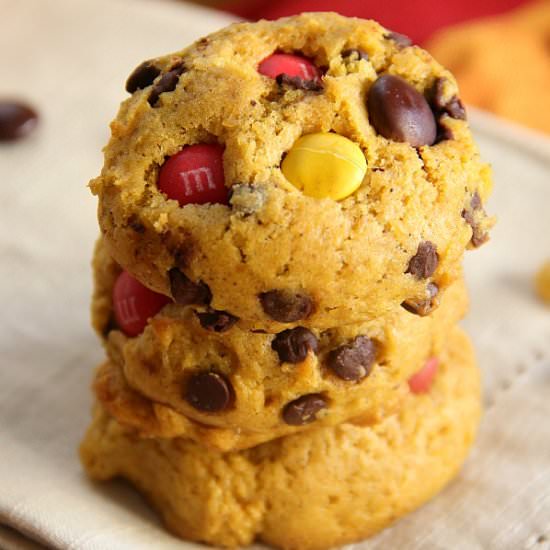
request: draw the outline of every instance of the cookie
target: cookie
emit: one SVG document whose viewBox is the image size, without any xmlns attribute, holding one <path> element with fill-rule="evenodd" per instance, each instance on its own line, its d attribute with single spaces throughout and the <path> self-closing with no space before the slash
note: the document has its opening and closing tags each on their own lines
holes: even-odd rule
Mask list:
<svg viewBox="0 0 550 550">
<path fill-rule="evenodd" d="M 490 170 L 479 158 L 453 76 L 419 47 L 403 44 L 377 23 L 328 13 L 306 14 L 273 22 L 239 23 L 202 39 L 185 50 L 145 62 L 132 73 L 126 85 L 132 96 L 123 103 L 114 122 L 101 175 L 90 183 L 99 200 L 99 221 L 109 252 L 124 269 L 153 291 L 172 297 L 177 303 L 205 305 L 253 324 L 255 329 L 276 333 L 295 326 L 323 329 L 381 316 L 403 304 L 424 302 L 432 284 L 443 290 L 460 277 L 463 250 L 482 241 L 474 238 L 478 225 L 485 241 L 488 221 L 482 207 L 491 192 Z M 472 201 L 479 205 L 475 216 L 462 215 L 472 209 Z"/>
<path fill-rule="evenodd" d="M 530 2 L 518 9 L 499 16 L 462 24 L 442 30 L 433 37 L 426 46 L 436 59 L 453 71 L 460 85 L 462 99 L 468 103 L 543 132 L 550 132 L 550 115 L 547 108 L 547 91 L 550 84 L 550 57 L 547 50 L 550 39 L 550 3 L 544 1 Z"/>
<path fill-rule="evenodd" d="M 440 353 L 451 329 L 462 317 L 467 307 L 467 296 L 462 280 L 456 282 L 443 293 L 440 306 L 433 314 L 423 317 L 400 308 L 393 315 L 325 330 L 297 327 L 272 334 L 254 331 L 241 321 L 231 322 L 218 312 L 200 311 L 193 307 L 159 302 L 150 297 L 142 302 L 136 293 L 119 301 L 115 292 L 123 274 L 99 241 L 94 263 L 95 287 L 93 302 L 93 323 L 103 339 L 110 359 L 95 382 L 95 393 L 111 414 L 141 430 L 144 436 L 182 435 L 220 449 L 244 448 L 316 425 L 333 425 L 358 416 L 373 423 L 395 410 L 402 396 L 401 386 L 431 357 Z M 139 334 L 125 332 L 113 319 L 119 302 L 127 309 L 132 303 L 134 318 L 126 311 L 121 323 L 133 330 L 135 323 L 128 323 L 128 319 L 140 319 L 144 324 Z M 152 304 L 162 309 L 148 320 L 138 314 Z M 142 292 L 149 296 L 150 291 L 141 285 Z"/>
<path fill-rule="evenodd" d="M 469 340 L 458 328 L 449 334 L 448 348 L 441 358 L 435 382 L 427 393 L 407 395 L 398 413 L 373 426 L 349 423 L 311 430 L 272 441 L 248 450 L 223 453 L 213 451 L 187 439 L 143 439 L 108 415 L 102 407 L 97 406 L 93 422 L 81 447 L 81 458 L 88 474 L 96 480 L 126 477 L 152 502 L 172 531 L 183 538 L 227 547 L 244 546 L 257 539 L 276 547 L 305 550 L 324 549 L 366 538 L 427 501 L 456 475 L 473 441 L 480 416 L 479 375 Z"/>
</svg>

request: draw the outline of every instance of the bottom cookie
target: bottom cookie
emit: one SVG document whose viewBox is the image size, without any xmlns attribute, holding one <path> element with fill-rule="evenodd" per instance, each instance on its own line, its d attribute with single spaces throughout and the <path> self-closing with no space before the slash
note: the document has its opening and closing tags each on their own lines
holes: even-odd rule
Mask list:
<svg viewBox="0 0 550 550">
<path fill-rule="evenodd" d="M 255 539 L 286 549 L 322 549 L 366 538 L 420 505 L 440 490 L 458 471 L 474 439 L 480 415 L 480 392 L 479 375 L 470 341 L 459 329 L 454 329 L 449 338 L 449 346 L 440 361 L 437 377 L 428 393 L 408 395 L 398 413 L 373 426 L 348 423 L 334 427 L 320 428 L 278 439 L 246 450 L 223 453 L 210 450 L 188 439 L 142 439 L 116 422 L 100 406 L 96 407 L 94 420 L 81 447 L 81 459 L 89 475 L 99 481 L 121 476 L 135 484 L 159 510 L 170 530 L 186 539 L 231 547 L 250 544 Z"/>
</svg>

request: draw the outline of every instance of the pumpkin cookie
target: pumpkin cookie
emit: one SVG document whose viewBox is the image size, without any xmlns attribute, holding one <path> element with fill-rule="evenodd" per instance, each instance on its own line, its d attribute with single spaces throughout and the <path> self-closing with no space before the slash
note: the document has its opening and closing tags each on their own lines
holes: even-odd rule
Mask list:
<svg viewBox="0 0 550 550">
<path fill-rule="evenodd" d="M 114 122 L 101 175 L 90 183 L 99 200 L 99 221 L 108 249 L 118 263 L 147 287 L 184 305 L 204 305 L 250 323 L 256 329 L 276 333 L 295 326 L 324 329 L 383 315 L 405 304 L 423 303 L 432 292 L 442 292 L 461 276 L 462 252 L 485 241 L 490 223 L 482 207 L 491 190 L 490 170 L 479 158 L 453 76 L 422 49 L 405 42 L 376 23 L 327 13 L 311 13 L 279 20 L 236 24 L 202 39 L 185 50 L 145 62 L 130 75 L 126 86 L 131 95 L 122 105 Z"/>
<path fill-rule="evenodd" d="M 406 380 L 444 348 L 449 330 L 462 318 L 467 306 L 467 294 L 462 280 L 456 282 L 444 292 L 440 306 L 433 314 L 422 317 L 399 307 L 395 313 L 374 319 L 324 330 L 299 326 L 273 334 L 257 331 L 223 313 L 167 302 L 167 297 L 154 293 L 120 270 L 100 241 L 97 246 L 94 266 L 96 286 L 92 305 L 94 325 L 104 341 L 110 361 L 102 369 L 95 382 L 96 394 L 113 416 L 138 428 L 146 436 L 182 435 L 220 449 L 243 448 L 315 425 L 334 425 L 358 416 L 373 423 L 393 412 L 399 403 Z"/>
<path fill-rule="evenodd" d="M 159 511 L 168 527 L 182 538 L 228 547 L 246 545 L 257 539 L 284 549 L 321 550 L 368 537 L 428 500 L 456 475 L 473 441 L 480 416 L 479 375 L 469 340 L 458 328 L 449 334 L 447 349 L 440 358 L 438 372 L 432 385 L 424 388 L 422 393 L 409 392 L 398 413 L 373 426 L 365 426 L 359 422 L 315 429 L 278 439 L 248 450 L 223 453 L 210 450 L 188 439 L 142 439 L 130 428 L 121 425 L 98 405 L 90 428 L 81 448 L 81 458 L 88 473 L 93 479 L 104 480 L 120 476 L 129 479 Z"/>
</svg>

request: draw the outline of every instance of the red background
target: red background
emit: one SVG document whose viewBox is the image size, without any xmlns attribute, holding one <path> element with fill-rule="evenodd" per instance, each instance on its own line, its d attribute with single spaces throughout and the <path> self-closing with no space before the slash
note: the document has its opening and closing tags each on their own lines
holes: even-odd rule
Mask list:
<svg viewBox="0 0 550 550">
<path fill-rule="evenodd" d="M 526 0 L 395 0 L 343 0 L 339 1 L 331 0 L 235 0 L 226 10 L 251 20 L 262 18 L 273 19 L 306 11 L 336 11 L 344 15 L 375 19 L 389 29 L 406 34 L 416 42 L 421 42 L 428 38 L 437 29 L 466 20 L 502 13 L 527 2 Z"/>
</svg>

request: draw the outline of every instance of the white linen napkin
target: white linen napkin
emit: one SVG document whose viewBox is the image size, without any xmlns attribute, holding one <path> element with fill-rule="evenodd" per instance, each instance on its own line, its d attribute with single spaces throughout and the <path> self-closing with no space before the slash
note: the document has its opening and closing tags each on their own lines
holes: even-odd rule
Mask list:
<svg viewBox="0 0 550 550">
<path fill-rule="evenodd" d="M 0 147 L 0 465 L 0 522 L 45 546 L 62 549 L 96 550 L 200 548 L 173 538 L 133 490 L 120 482 L 96 485 L 85 479 L 75 451 L 88 423 L 91 400 L 89 385 L 93 368 L 103 354 L 89 326 L 90 258 L 97 231 L 94 200 L 84 185 L 101 169 L 101 149 L 108 137 L 108 124 L 124 94 L 124 80 L 131 69 L 144 59 L 172 51 L 231 21 L 226 15 L 186 5 L 156 0 L 0 0 L 3 26 L 0 35 L 0 96 L 25 97 L 42 113 L 41 128 L 28 140 Z M 472 294 L 472 311 L 465 325 L 475 341 L 485 377 L 486 412 L 477 446 L 461 475 L 435 500 L 369 542 L 354 545 L 354 549 L 537 549 L 550 548 L 550 314 L 533 296 L 531 281 L 535 269 L 550 253 L 550 141 L 473 112 L 470 116 L 485 157 L 494 163 L 496 187 L 489 209 L 499 215 L 490 245 L 467 255 L 467 272 Z M 0 527 L 0 548 L 36 548 L 11 530 Z"/>
</svg>

